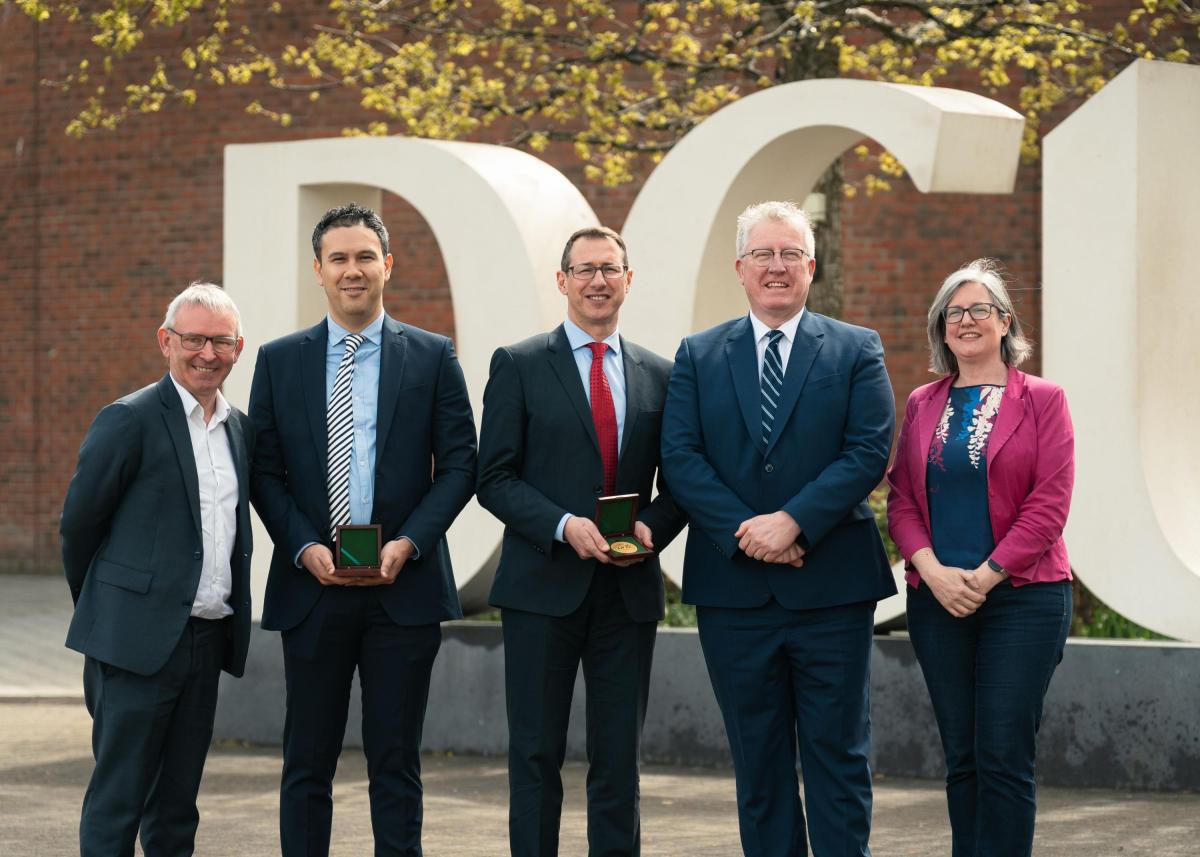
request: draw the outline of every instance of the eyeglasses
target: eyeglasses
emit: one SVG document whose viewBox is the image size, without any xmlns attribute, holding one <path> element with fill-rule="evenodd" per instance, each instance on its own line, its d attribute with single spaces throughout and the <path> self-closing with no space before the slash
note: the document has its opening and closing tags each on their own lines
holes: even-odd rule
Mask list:
<svg viewBox="0 0 1200 857">
<path fill-rule="evenodd" d="M 744 258 L 748 256 L 755 266 L 764 268 L 769 266 L 776 255 L 776 251 L 765 249 L 755 249 L 742 254 Z M 798 266 L 805 258 L 811 256 L 806 251 L 796 248 L 789 248 L 777 252 L 783 264 L 788 267 Z"/>
<path fill-rule="evenodd" d="M 596 272 L 600 271 L 603 278 L 607 280 L 618 280 L 622 278 L 626 270 L 625 266 L 612 264 L 597 266 L 588 264 L 566 267 L 566 272 L 576 279 L 590 282 L 594 277 Z"/>
<path fill-rule="evenodd" d="M 1002 315 L 1007 314 L 998 306 L 991 303 L 978 303 L 965 308 L 955 306 L 946 308 L 942 313 L 947 324 L 956 324 L 961 322 L 965 313 L 969 313 L 972 318 L 977 321 L 983 321 L 992 315 L 993 310 Z"/>
<path fill-rule="evenodd" d="M 203 350 L 206 344 L 211 341 L 215 354 L 230 354 L 235 351 L 238 341 L 236 337 L 220 336 L 207 336 L 195 333 L 181 333 L 173 328 L 166 328 L 178 336 L 184 350 L 196 352 Z"/>
</svg>

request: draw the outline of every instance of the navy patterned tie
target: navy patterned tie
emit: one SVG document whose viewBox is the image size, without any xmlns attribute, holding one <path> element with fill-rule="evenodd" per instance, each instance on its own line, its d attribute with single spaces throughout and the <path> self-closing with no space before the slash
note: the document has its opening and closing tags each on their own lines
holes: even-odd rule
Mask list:
<svg viewBox="0 0 1200 857">
<path fill-rule="evenodd" d="M 780 394 L 782 389 L 784 371 L 779 351 L 779 343 L 783 336 L 782 332 L 778 330 L 768 331 L 769 343 L 765 352 L 761 380 L 762 443 L 765 450 L 769 442 L 773 427 Z"/>
<path fill-rule="evenodd" d="M 355 353 L 366 337 L 359 334 L 348 334 L 345 339 L 345 349 L 337 371 L 327 411 L 327 428 L 328 450 L 327 483 L 330 513 L 331 538 L 336 536 L 336 526 L 350 523 L 349 500 L 349 476 L 353 443 L 353 422 L 352 385 Z"/>
</svg>

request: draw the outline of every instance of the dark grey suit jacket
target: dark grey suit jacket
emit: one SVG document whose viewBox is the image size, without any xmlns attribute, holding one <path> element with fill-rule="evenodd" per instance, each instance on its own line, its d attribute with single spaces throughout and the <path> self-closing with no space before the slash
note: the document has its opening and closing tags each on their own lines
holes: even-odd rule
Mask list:
<svg viewBox="0 0 1200 857">
<path fill-rule="evenodd" d="M 64 570 L 76 606 L 65 645 L 103 662 L 138 674 L 152 675 L 164 665 L 184 631 L 199 582 L 203 560 L 198 481 L 193 450 L 182 403 L 170 375 L 105 407 L 94 420 L 80 449 L 78 464 L 66 494 L 60 527 Z M 244 669 L 250 630 L 250 562 L 252 539 L 249 514 L 250 462 L 254 432 L 244 413 L 233 408 L 225 426 L 238 477 L 237 535 L 231 555 L 232 589 L 229 603 L 233 610 L 226 670 L 239 677 Z"/>
<path fill-rule="evenodd" d="M 570 546 L 553 539 L 558 523 L 565 513 L 592 518 L 597 497 L 603 493 L 603 466 L 590 408 L 564 328 L 560 327 L 495 352 L 484 397 L 477 493 L 480 503 L 506 524 L 500 561 L 490 596 L 491 604 L 554 616 L 568 615 L 584 601 L 594 573 L 616 574 L 628 614 L 636 621 L 655 621 L 663 614 L 663 587 L 657 555 L 626 568 L 600 565 L 596 560 L 581 560 Z M 651 530 L 656 550 L 661 550 L 679 533 L 686 521 L 659 478 L 657 498 L 650 500 L 659 469 L 659 437 L 670 362 L 621 338 L 627 405 L 615 492 L 639 494 L 639 517 Z"/>
</svg>

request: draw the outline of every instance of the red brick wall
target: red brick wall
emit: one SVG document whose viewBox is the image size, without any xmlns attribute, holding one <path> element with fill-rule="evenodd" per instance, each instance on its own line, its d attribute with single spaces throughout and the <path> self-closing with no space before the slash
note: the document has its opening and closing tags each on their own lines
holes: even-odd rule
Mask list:
<svg viewBox="0 0 1200 857">
<path fill-rule="evenodd" d="M 287 130 L 245 114 L 246 90 L 206 90 L 197 108 L 139 117 L 111 133 L 97 133 L 80 142 L 66 137 L 62 129 L 80 105 L 79 95 L 40 85 L 38 80 L 63 76 L 88 46 L 57 26 L 39 27 L 8 4 L 0 7 L 0 185 L 4 283 L 0 319 L 4 371 L 0 378 L 0 571 L 58 571 L 57 519 L 82 436 L 100 406 L 159 377 L 164 369 L 153 335 L 169 299 L 194 278 L 221 280 L 223 145 L 329 136 L 362 119 L 350 94 L 328 96 L 312 111 L 298 98 L 291 106 L 298 120 Z M 900 405 L 911 388 L 925 381 L 924 312 L 940 278 L 962 262 L 988 253 L 1003 258 L 1019 280 L 1018 307 L 1039 341 L 1039 172 L 1023 167 L 1016 196 L 1010 197 L 920 196 L 902 179 L 890 194 L 848 201 L 844 221 L 846 318 L 881 330 Z M 386 299 L 389 312 L 431 330 L 453 333 L 453 318 L 440 253 L 420 216 L 402 199 L 386 197 L 383 213 L 392 233 L 399 272 Z M 549 157 L 582 189 L 604 223 L 620 228 L 637 188 L 607 189 L 583 183 L 581 168 L 560 152 Z M 287 21 L 275 22 L 279 38 L 288 38 Z M 847 162 L 847 174 L 853 179 L 859 166 Z M 233 371 L 250 372 L 248 361 Z"/>
</svg>

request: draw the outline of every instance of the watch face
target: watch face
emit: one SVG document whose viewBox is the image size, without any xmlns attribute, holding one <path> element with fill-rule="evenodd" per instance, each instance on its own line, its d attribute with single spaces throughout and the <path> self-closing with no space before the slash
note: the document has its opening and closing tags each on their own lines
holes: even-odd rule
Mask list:
<svg viewBox="0 0 1200 857">
<path fill-rule="evenodd" d="M 613 551 L 622 554 L 630 554 L 637 553 L 638 549 L 637 545 L 627 541 L 613 541 L 610 546 Z"/>
</svg>

